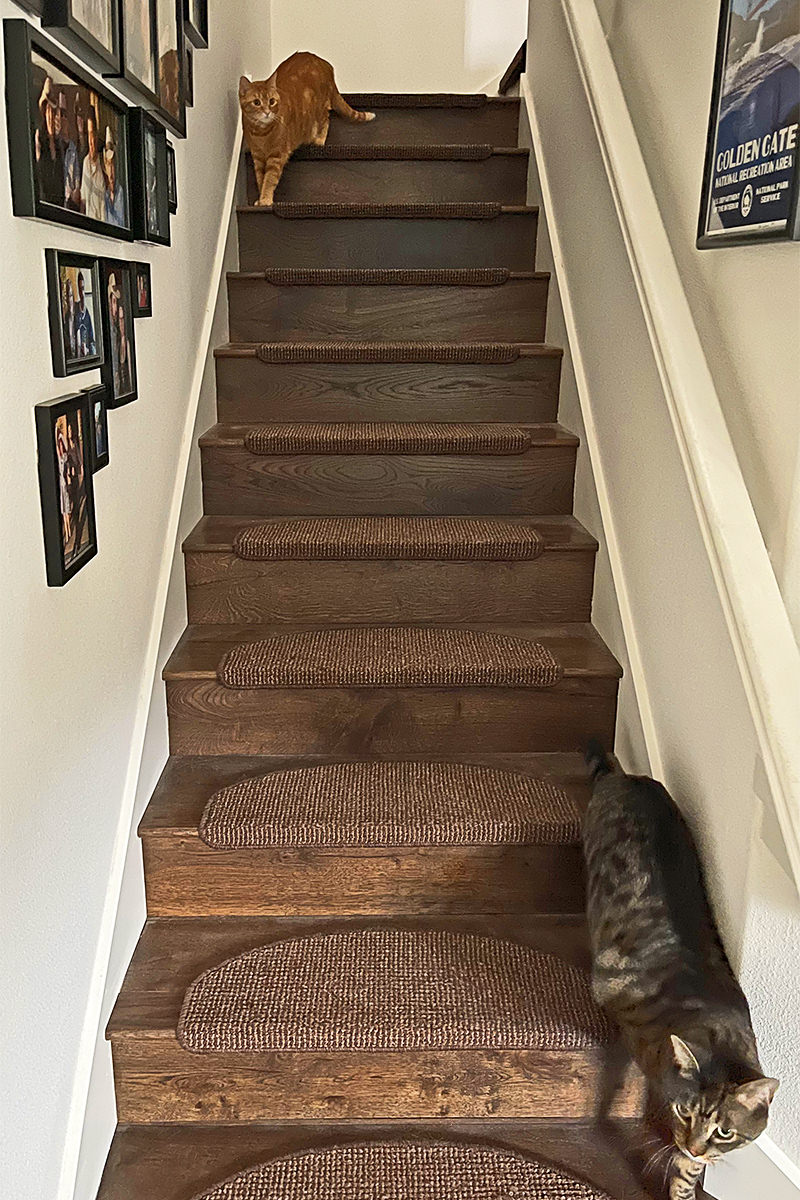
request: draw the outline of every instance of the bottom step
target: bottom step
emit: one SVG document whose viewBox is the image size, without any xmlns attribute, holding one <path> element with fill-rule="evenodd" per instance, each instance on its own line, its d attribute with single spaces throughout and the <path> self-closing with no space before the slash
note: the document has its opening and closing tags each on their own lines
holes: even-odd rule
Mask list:
<svg viewBox="0 0 800 1200">
<path fill-rule="evenodd" d="M 415 1146 L 446 1143 L 468 1154 L 478 1145 L 505 1157 L 521 1155 L 549 1164 L 552 1168 L 585 1182 L 571 1184 L 572 1191 L 510 1190 L 507 1185 L 494 1191 L 473 1187 L 462 1192 L 446 1184 L 430 1194 L 438 1200 L 460 1200 L 468 1194 L 475 1200 L 507 1200 L 510 1195 L 523 1200 L 549 1199 L 590 1200 L 605 1194 L 617 1200 L 648 1200 L 659 1193 L 644 1191 L 631 1167 L 591 1125 L 574 1122 L 505 1121 L 375 1125 L 331 1124 L 164 1127 L 131 1126 L 119 1128 L 111 1148 L 97 1200 L 179 1200 L 210 1195 L 219 1200 L 250 1200 L 251 1193 L 225 1191 L 219 1183 L 285 1156 L 313 1154 L 320 1159 L 336 1147 L 374 1142 L 412 1142 Z M 620 1122 L 617 1127 L 621 1149 L 640 1149 L 646 1136 L 637 1122 Z M 282 1188 L 264 1192 L 273 1200 L 290 1200 L 301 1194 L 290 1191 L 281 1177 Z M 374 1200 L 370 1190 L 340 1191 L 329 1194 Z M 327 1200 L 328 1193 L 315 1189 L 303 1194 L 304 1200 Z M 378 1194 L 399 1199 L 403 1196 L 394 1180 L 392 1189 Z M 422 1200 L 428 1193 L 415 1191 L 413 1200 Z"/>
</svg>

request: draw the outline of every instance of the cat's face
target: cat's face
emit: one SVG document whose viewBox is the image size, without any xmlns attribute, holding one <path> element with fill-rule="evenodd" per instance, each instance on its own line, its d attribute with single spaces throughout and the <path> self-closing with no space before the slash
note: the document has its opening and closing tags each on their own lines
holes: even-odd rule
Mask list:
<svg viewBox="0 0 800 1200">
<path fill-rule="evenodd" d="M 766 1129 L 770 1104 L 778 1087 L 778 1079 L 760 1078 L 745 1083 L 717 1081 L 712 1084 L 705 1080 L 694 1052 L 680 1039 L 674 1036 L 670 1039 L 673 1059 L 669 1073 L 662 1082 L 666 1105 L 665 1118 L 676 1146 L 691 1158 L 707 1163 L 718 1160 L 723 1154 L 754 1141 Z"/>
<path fill-rule="evenodd" d="M 279 120 L 280 96 L 272 80 L 252 82 L 241 76 L 239 87 L 239 101 L 243 115 L 251 125 L 266 130 L 274 121 Z"/>
</svg>

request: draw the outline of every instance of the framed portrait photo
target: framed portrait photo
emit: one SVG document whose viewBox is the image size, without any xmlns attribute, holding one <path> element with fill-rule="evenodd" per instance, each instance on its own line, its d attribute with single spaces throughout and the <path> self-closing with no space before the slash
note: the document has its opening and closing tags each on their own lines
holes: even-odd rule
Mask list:
<svg viewBox="0 0 800 1200">
<path fill-rule="evenodd" d="M 49 586 L 62 586 L 98 553 L 92 475 L 91 429 L 88 397 L 85 392 L 44 402 L 35 408 L 40 493 L 43 523 L 47 580 Z"/>
<path fill-rule="evenodd" d="M 144 100 L 150 107 L 159 105 L 156 0 L 117 0 L 120 11 L 120 30 L 121 50 L 119 67 L 112 71 L 104 71 L 106 77 L 115 79 L 121 91 L 136 104 Z"/>
<path fill-rule="evenodd" d="M 151 114 L 140 108 L 131 110 L 132 195 L 134 231 L 138 240 L 166 245 L 170 244 L 168 144 L 165 129 Z"/>
<path fill-rule="evenodd" d="M 54 32 L 80 59 L 101 72 L 107 68 L 118 70 L 121 62 L 120 47 L 119 8 L 118 0 L 44 0 L 42 12 L 42 27 Z"/>
<path fill-rule="evenodd" d="M 103 258 L 100 265 L 101 289 L 101 304 L 103 316 L 103 333 L 106 350 L 101 376 L 106 392 L 106 404 L 109 409 L 118 408 L 137 399 L 138 391 L 134 325 L 133 283 L 131 264 Z"/>
<path fill-rule="evenodd" d="M 185 50 L 185 64 L 184 68 L 185 82 L 185 102 L 187 107 L 193 107 L 194 103 L 194 49 L 190 42 L 186 39 Z"/>
<path fill-rule="evenodd" d="M 795 240 L 800 236 L 798 193 L 800 186 L 798 122 L 800 111 L 800 5 L 794 0 L 722 0 L 696 246 L 701 249 L 762 241 Z"/>
<path fill-rule="evenodd" d="M 156 0 L 157 39 L 158 105 L 156 111 L 159 118 L 173 133 L 182 138 L 186 136 L 186 108 L 185 101 L 183 0 Z"/>
<path fill-rule="evenodd" d="M 169 212 L 173 214 L 177 213 L 178 205 L 177 168 L 175 151 L 173 146 L 167 141 L 168 184 L 168 202 Z"/>
<path fill-rule="evenodd" d="M 92 464 L 92 472 L 96 473 L 108 465 L 110 457 L 107 412 L 107 393 L 105 386 L 99 385 L 82 390 L 87 397 L 89 404 L 89 435 Z"/>
<path fill-rule="evenodd" d="M 97 258 L 49 249 L 45 251 L 48 292 L 48 311 L 54 376 L 63 377 L 102 366 L 104 361 L 100 291 L 99 262 Z"/>
<path fill-rule="evenodd" d="M 208 0 L 183 0 L 185 29 L 187 38 L 197 49 L 207 49 L 209 42 L 208 17 Z"/>
<path fill-rule="evenodd" d="M 152 307 L 152 296 L 151 269 L 149 263 L 140 262 L 132 264 L 134 277 L 133 310 L 135 318 L 151 317 L 153 312 Z"/>
<path fill-rule="evenodd" d="M 93 78 L 67 60 L 59 49 L 24 20 L 4 21 L 7 117 L 13 208 L 15 214 L 60 223 L 123 240 L 133 240 L 129 196 L 129 131 L 127 107 Z"/>
</svg>

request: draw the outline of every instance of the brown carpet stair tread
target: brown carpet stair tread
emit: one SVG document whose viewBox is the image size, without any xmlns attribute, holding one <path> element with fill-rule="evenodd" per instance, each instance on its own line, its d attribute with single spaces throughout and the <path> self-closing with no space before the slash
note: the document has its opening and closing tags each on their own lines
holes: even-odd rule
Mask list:
<svg viewBox="0 0 800 1200">
<path fill-rule="evenodd" d="M 514 524 L 496 518 L 407 516 L 357 516 L 353 517 L 309 517 L 280 521 L 274 520 L 250 527 L 238 533 L 234 546 L 236 557 L 248 560 L 372 560 L 503 561 L 530 560 L 539 557 L 543 548 L 542 539 L 533 525 Z"/>
<path fill-rule="evenodd" d="M 201 839 L 216 850 L 308 846 L 331 846 L 570 845 L 580 837 L 580 813 L 571 796 L 553 781 L 459 762 L 400 762 L 347 762 L 274 772 L 241 781 L 215 793 L 206 805 L 199 827 Z"/>
<path fill-rule="evenodd" d="M 498 98 L 490 98 L 484 93 L 348 93 L 344 96 L 352 107 L 364 107 L 371 105 L 376 108 L 395 107 L 446 108 L 455 107 L 478 108 L 490 103 L 496 103 Z"/>
<path fill-rule="evenodd" d="M 323 146 L 308 146 L 299 148 L 293 156 L 293 161 L 327 161 L 334 160 L 367 161 L 371 160 L 394 161 L 482 161 L 494 156 L 528 156 L 528 149 L 517 147 L 494 146 L 488 143 L 394 144 L 329 143 Z"/>
<path fill-rule="evenodd" d="M 387 1200 L 462 1200 L 468 1196 L 475 1200 L 612 1200 L 608 1195 L 545 1163 L 508 1150 L 486 1145 L 439 1141 L 369 1141 L 307 1150 L 256 1165 L 198 1194 L 193 1200 L 311 1200 Z"/>
<path fill-rule="evenodd" d="M 377 926 L 370 928 L 354 928 L 273 942 L 236 956 L 203 972 L 187 989 L 177 1027 L 178 1041 L 191 1053 L 253 1053 L 303 1051 L 441 1051 L 480 1048 L 504 1050 L 582 1050 L 606 1044 L 610 1030 L 592 999 L 588 975 L 564 960 L 513 940 L 433 928 L 427 930 Z"/>
<path fill-rule="evenodd" d="M 490 288 L 502 286 L 511 281 L 528 281 L 538 279 L 549 279 L 548 272 L 513 272 L 504 267 L 419 269 L 391 268 L 287 268 L 275 267 L 257 271 L 228 273 L 228 280 L 264 280 L 273 286 L 286 287 L 290 286 L 313 287 L 343 286 L 350 287 L 368 286 L 375 287 L 463 287 L 468 288 L 485 287 Z"/>
<path fill-rule="evenodd" d="M 463 342 L 406 342 L 349 340 L 337 341 L 329 340 L 320 342 L 278 341 L 261 344 L 256 347 L 256 356 L 265 363 L 323 362 L 328 363 L 416 363 L 505 364 L 517 361 L 520 354 L 519 344 L 504 342 L 467 343 Z"/>
<path fill-rule="evenodd" d="M 513 355 L 507 361 L 515 361 L 521 358 L 550 358 L 561 359 L 563 355 L 563 348 L 543 342 L 502 343 L 513 347 Z M 256 343 L 229 342 L 216 347 L 214 351 L 214 358 L 262 358 L 262 344 Z M 409 361 L 440 361 L 436 358 L 423 357 L 430 354 L 432 344 L 440 347 L 441 343 L 416 342 L 418 343 L 400 343 L 404 346 L 415 346 L 418 357 Z M 335 347 L 343 344 L 338 342 L 314 343 L 318 348 L 316 352 L 321 355 L 326 347 Z M 301 351 L 305 343 L 278 343 L 278 345 L 299 347 Z M 336 358 L 327 358 L 321 357 L 316 361 L 336 361 Z M 463 343 L 444 343 L 453 347 L 466 345 Z M 474 360 L 467 358 L 452 360 L 470 362 Z M 384 343 L 367 343 L 383 348 Z M 472 344 L 466 344 L 468 351 L 474 350 Z M 488 344 L 482 343 L 478 346 L 484 347 Z"/>
<path fill-rule="evenodd" d="M 332 452 L 352 454 L 373 453 L 432 454 L 518 454 L 531 449 L 549 446 L 577 446 L 576 436 L 555 423 L 533 425 L 502 423 L 410 422 L 306 422 L 273 422 L 269 424 L 216 424 L 198 439 L 201 447 L 222 446 L 244 446 L 252 452 L 263 454 L 318 454 Z"/>
<path fill-rule="evenodd" d="M 338 202 L 332 203 L 277 202 L 271 206 L 239 205 L 236 212 L 260 215 L 285 220 L 364 220 L 450 220 L 483 221 L 494 220 L 502 216 L 538 215 L 538 206 L 522 205 L 502 205 L 496 202 L 466 201 L 451 203 L 394 203 Z"/>
<path fill-rule="evenodd" d="M 306 633 L 320 628 L 309 624 L 292 625 L 236 624 L 194 624 L 187 628 L 164 668 L 164 679 L 196 679 L 217 680 L 217 667 L 228 651 L 240 645 L 293 633 Z M 562 669 L 564 678 L 614 680 L 621 676 L 621 668 L 592 626 L 588 623 L 576 622 L 558 626 L 512 625 L 473 626 L 474 630 L 542 644 L 550 650 Z M 337 629 L 326 625 L 325 629 Z"/>
</svg>

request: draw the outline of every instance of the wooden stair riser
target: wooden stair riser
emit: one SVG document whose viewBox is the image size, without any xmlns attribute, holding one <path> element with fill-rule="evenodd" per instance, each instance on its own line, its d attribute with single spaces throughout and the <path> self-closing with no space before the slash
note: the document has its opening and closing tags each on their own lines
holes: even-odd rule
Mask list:
<svg viewBox="0 0 800 1200">
<path fill-rule="evenodd" d="M 179 1122 L 231 1123 L 276 1120 L 362 1120 L 444 1118 L 592 1118 L 597 1104 L 604 1051 L 525 1051 L 375 1052 L 240 1054 L 195 1055 L 182 1050 L 173 1035 L 154 1036 L 145 1034 L 111 1035 L 118 1116 L 120 1123 Z M 620 1094 L 615 1112 L 622 1117 L 638 1116 L 643 1109 L 642 1085 L 634 1076 Z"/>
<path fill-rule="evenodd" d="M 387 341 L 465 341 L 542 342 L 545 335 L 548 283 L 546 274 L 526 279 L 511 279 L 499 286 L 373 286 L 369 285 L 275 286 L 262 277 L 231 275 L 228 279 L 230 342 L 235 343 L 342 340 Z"/>
<path fill-rule="evenodd" d="M 488 144 L 494 146 L 517 146 L 519 130 L 519 99 L 493 98 L 479 107 L 460 107 L 424 108 L 415 107 L 375 108 L 376 119 L 368 123 L 354 123 L 331 117 L 328 144 L 398 145 L 431 144 Z"/>
<path fill-rule="evenodd" d="M 588 729 L 607 744 L 612 743 L 616 705 L 617 680 L 602 677 L 589 680 L 568 678 L 552 688 L 541 690 L 504 688 L 402 689 L 369 688 L 349 689 L 227 689 L 212 679 L 169 679 L 167 685 L 171 753 L 178 755 L 252 754 L 410 755 L 558 751 L 577 751 L 585 744 Z"/>
<path fill-rule="evenodd" d="M 216 356 L 218 418 L 221 422 L 320 421 L 386 421 L 549 422 L 555 420 L 558 403 L 561 357 L 557 353 L 526 355 L 509 364 L 490 365 L 358 363 L 346 364 L 318 363 L 266 364 L 252 355 L 228 351 Z"/>
<path fill-rule="evenodd" d="M 583 910 L 582 856 L 579 846 L 471 846 L 451 847 L 325 848 L 314 847 L 221 851 L 208 847 L 195 832 L 149 832 L 143 839 L 148 915 L 152 917 L 342 915 L 357 914 L 578 913 Z"/>
<path fill-rule="evenodd" d="M 337 160 L 311 161 L 293 160 L 288 164 L 275 195 L 276 201 L 296 203 L 447 203 L 460 202 L 522 204 L 526 203 L 528 156 L 525 152 L 497 153 L 483 160 Z M 253 205 L 259 197 L 254 172 L 248 157 L 247 202 Z"/>
<path fill-rule="evenodd" d="M 246 272 L 262 270 L 268 267 L 331 268 L 455 269 L 477 267 L 504 267 L 514 271 L 532 271 L 535 255 L 537 216 L 535 211 L 505 212 L 493 219 L 377 218 L 289 218 L 277 216 L 269 210 L 243 209 L 238 214 L 240 270 Z"/>
<path fill-rule="evenodd" d="M 499 456 L 417 455 L 253 455 L 242 445 L 204 445 L 201 450 L 205 515 L 250 515 L 431 514 L 452 515 L 477 513 L 498 515 L 567 514 L 572 508 L 576 445 L 566 442 L 558 445 L 534 446 L 524 454 Z"/>
<path fill-rule="evenodd" d="M 344 561 L 246 561 L 229 551 L 185 553 L 189 623 L 258 622 L 367 623 L 382 624 L 402 620 L 417 623 L 456 624 L 480 621 L 551 622 L 588 621 L 591 609 L 594 551 L 590 548 L 579 551 L 546 550 L 536 560 L 516 562 Z"/>
</svg>

